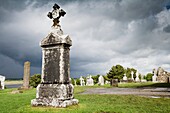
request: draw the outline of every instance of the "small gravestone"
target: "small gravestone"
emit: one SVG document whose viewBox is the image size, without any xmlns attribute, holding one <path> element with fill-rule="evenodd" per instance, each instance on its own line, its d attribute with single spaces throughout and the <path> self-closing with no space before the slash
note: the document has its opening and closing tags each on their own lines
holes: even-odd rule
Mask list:
<svg viewBox="0 0 170 113">
<path fill-rule="evenodd" d="M 88 78 L 87 76 L 86 85 L 89 86 L 93 86 L 94 84 L 94 79 L 93 81 L 91 74 Z"/>
<path fill-rule="evenodd" d="M 135 80 L 136 82 L 140 82 L 139 75 L 138 71 L 136 72 L 136 76 Z"/>
<path fill-rule="evenodd" d="M 98 84 L 100 85 L 104 85 L 104 79 L 102 75 L 100 75 L 98 79 L 99 80 Z"/>
<path fill-rule="evenodd" d="M 5 82 L 5 76 L 0 75 L 0 89 L 4 89 L 5 87 L 4 80 Z"/>
<path fill-rule="evenodd" d="M 127 77 L 126 74 L 124 74 L 123 81 L 127 81 Z"/>
<path fill-rule="evenodd" d="M 76 80 L 74 80 L 74 83 L 76 87 L 77 85 Z"/>
<path fill-rule="evenodd" d="M 85 82 L 83 77 L 81 75 L 80 80 L 80 84 L 81 86 L 85 86 Z"/>
<path fill-rule="evenodd" d="M 110 85 L 116 87 L 118 87 L 118 79 L 111 79 Z"/>
<path fill-rule="evenodd" d="M 47 37 L 42 40 L 40 44 L 42 48 L 42 69 L 41 82 L 37 87 L 36 99 L 31 100 L 32 107 L 33 106 L 43 106 L 62 107 L 66 107 L 71 105 L 78 104 L 78 100 L 74 98 L 73 94 L 74 86 L 71 84 L 70 79 L 70 46 L 72 45 L 72 41 L 69 35 L 64 35 L 60 25 L 59 24 L 59 19 L 60 17 L 65 15 L 67 13 L 56 4 L 54 4 L 52 12 L 49 12 L 47 16 L 51 19 L 53 19 L 53 23 L 52 28 L 50 32 Z"/>
<path fill-rule="evenodd" d="M 30 72 L 30 62 L 28 61 L 24 63 L 24 70 L 23 83 L 23 87 L 21 88 L 25 89 L 28 89 L 29 88 L 29 84 Z"/>
<path fill-rule="evenodd" d="M 110 84 L 110 81 L 106 80 L 105 83 L 106 84 Z"/>
</svg>

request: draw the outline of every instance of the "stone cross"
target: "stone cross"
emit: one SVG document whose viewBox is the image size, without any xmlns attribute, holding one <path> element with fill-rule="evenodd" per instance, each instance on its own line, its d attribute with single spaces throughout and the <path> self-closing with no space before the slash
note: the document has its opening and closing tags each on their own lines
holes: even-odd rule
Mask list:
<svg viewBox="0 0 170 113">
<path fill-rule="evenodd" d="M 24 64 L 24 70 L 23 83 L 23 87 L 24 89 L 28 89 L 29 88 L 29 84 L 30 72 L 30 62 L 28 61 L 27 60 Z"/>
<path fill-rule="evenodd" d="M 131 79 L 134 80 L 133 74 L 135 73 L 132 71 L 131 72 Z"/>
<path fill-rule="evenodd" d="M 60 6 L 56 4 L 54 4 L 52 12 L 49 12 L 47 16 L 51 19 L 53 19 L 53 23 L 54 21 L 53 26 L 54 26 L 58 24 L 59 22 L 60 17 L 65 15 L 67 13 L 62 9 L 60 9 Z"/>
<path fill-rule="evenodd" d="M 49 12 L 48 17 L 52 19 L 53 19 L 54 25 L 53 23 L 52 29 L 45 39 L 44 37 L 44 39 L 39 43 L 42 48 L 42 67 L 41 82 L 42 83 L 37 86 L 37 91 L 36 98 L 31 101 L 32 106 L 45 106 L 62 107 L 66 107 L 74 104 L 78 104 L 78 100 L 74 98 L 73 94 L 74 86 L 71 84 L 70 79 L 70 46 L 72 46 L 72 41 L 69 35 L 64 35 L 60 25 L 59 24 L 59 19 L 60 17 L 65 15 L 66 13 L 64 10 L 60 9 L 60 7 L 56 4 L 54 4 L 52 12 Z"/>
</svg>

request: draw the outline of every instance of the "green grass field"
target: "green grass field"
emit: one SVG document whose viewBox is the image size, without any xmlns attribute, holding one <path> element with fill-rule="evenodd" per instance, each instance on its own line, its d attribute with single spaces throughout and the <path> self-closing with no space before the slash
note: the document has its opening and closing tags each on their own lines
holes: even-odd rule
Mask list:
<svg viewBox="0 0 170 113">
<path fill-rule="evenodd" d="M 36 89 L 26 90 L 19 94 L 11 94 L 11 91 L 17 89 L 10 89 L 0 90 L 0 113 L 170 113 L 170 99 L 166 98 L 149 98 L 141 97 L 130 95 L 82 95 L 78 93 L 85 91 L 88 88 L 94 88 L 92 87 L 82 87 L 78 86 L 76 87 L 75 88 L 75 98 L 78 99 L 80 103 L 77 105 L 72 106 L 65 108 L 42 107 L 31 107 L 30 103 L 32 98 L 33 99 L 34 99 L 36 94 Z M 95 89 L 98 86 L 94 86 Z M 105 86 L 103 87 L 107 87 L 109 86 Z"/>
</svg>

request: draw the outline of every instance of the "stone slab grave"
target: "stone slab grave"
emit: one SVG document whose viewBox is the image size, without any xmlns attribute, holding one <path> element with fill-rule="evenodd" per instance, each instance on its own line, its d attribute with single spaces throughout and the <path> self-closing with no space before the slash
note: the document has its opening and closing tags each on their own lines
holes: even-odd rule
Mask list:
<svg viewBox="0 0 170 113">
<path fill-rule="evenodd" d="M 70 77 L 70 46 L 72 45 L 72 41 L 69 35 L 64 35 L 60 25 L 59 24 L 59 19 L 60 17 L 65 15 L 67 13 L 56 4 L 54 4 L 52 12 L 49 12 L 47 16 L 51 19 L 53 19 L 53 23 L 52 28 L 48 36 L 41 41 L 40 45 L 42 48 L 42 68 L 41 83 L 37 87 L 36 99 L 31 100 L 32 107 L 33 106 L 45 106 L 62 107 L 66 107 L 71 105 L 78 104 L 78 100 L 74 98 L 73 93 L 74 87 L 71 83 L 69 79 Z"/>
<path fill-rule="evenodd" d="M 5 76 L 0 75 L 0 89 L 4 89 L 5 87 L 5 82 L 4 84 L 5 78 Z"/>
</svg>

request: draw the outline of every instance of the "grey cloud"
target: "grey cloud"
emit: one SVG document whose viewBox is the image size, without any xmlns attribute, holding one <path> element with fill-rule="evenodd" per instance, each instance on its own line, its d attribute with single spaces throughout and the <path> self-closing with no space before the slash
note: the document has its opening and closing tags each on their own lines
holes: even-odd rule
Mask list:
<svg viewBox="0 0 170 113">
<path fill-rule="evenodd" d="M 165 27 L 164 26 L 163 31 L 164 31 L 168 33 L 170 33 L 170 25 L 169 25 Z"/>
<path fill-rule="evenodd" d="M 169 0 L 160 1 L 162 0 L 149 0 L 145 1 L 137 0 L 109 0 L 105 1 L 101 0 L 94 0 L 82 1 L 78 0 L 74 1 L 61 1 L 58 2 L 67 13 L 65 17 L 61 19 L 61 25 L 64 32 L 70 35 L 73 41 L 73 45 L 71 48 L 71 71 L 72 77 L 79 77 L 79 75 L 94 74 L 106 74 L 112 65 L 121 64 L 126 67 L 134 67 L 145 73 L 152 69 L 152 68 L 160 65 L 164 63 L 166 68 L 170 65 L 168 61 L 156 61 L 162 58 L 170 58 L 164 56 L 168 55 L 170 44 L 169 33 L 163 32 L 169 24 L 168 22 L 169 16 L 164 17 L 160 15 L 168 15 L 168 11 L 164 11 L 164 6 Z M 47 35 L 52 23 L 46 16 L 47 12 L 52 10 L 53 3 L 59 1 L 43 1 L 37 0 L 32 2 L 28 0 L 23 2 L 15 1 L 16 3 L 12 4 L 12 2 L 8 1 L 4 5 L 0 5 L 0 14 L 4 15 L 0 20 L 0 25 L 1 29 L 0 33 L 1 37 L 0 46 L 0 53 L 4 56 L 2 59 L 6 60 L 5 56 L 10 59 L 9 62 L 17 62 L 11 64 L 19 66 L 20 76 L 22 73 L 22 66 L 24 61 L 29 60 L 31 61 L 34 73 L 40 72 L 41 62 L 41 49 L 39 46 L 39 42 Z M 11 5 L 18 6 L 16 10 L 15 7 L 10 7 Z M 8 18 L 9 14 L 12 18 Z M 2 72 L 6 72 L 6 71 L 0 70 Z"/>
</svg>

